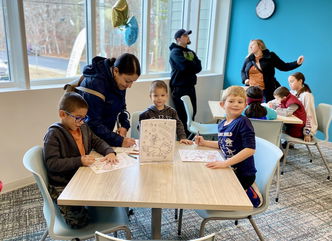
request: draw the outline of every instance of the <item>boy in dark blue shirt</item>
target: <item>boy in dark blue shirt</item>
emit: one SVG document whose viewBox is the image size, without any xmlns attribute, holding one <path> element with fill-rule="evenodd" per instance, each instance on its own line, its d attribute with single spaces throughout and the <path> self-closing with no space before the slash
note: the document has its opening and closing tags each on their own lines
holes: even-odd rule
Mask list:
<svg viewBox="0 0 332 241">
<path fill-rule="evenodd" d="M 254 207 L 258 206 L 260 202 L 259 197 L 257 201 L 255 190 L 251 187 L 255 180 L 256 169 L 254 164 L 255 142 L 255 135 L 253 127 L 249 119 L 241 114 L 246 106 L 246 93 L 243 87 L 237 86 L 231 86 L 224 91 L 220 104 L 226 113 L 226 119 L 220 122 L 218 126 L 218 141 L 210 141 L 206 140 L 201 136 L 195 136 L 195 143 L 198 145 L 219 148 L 222 152 L 226 160 L 222 161 L 209 162 L 205 165 L 210 168 L 225 168 L 231 166 L 233 169 L 241 184 L 246 191 L 249 197 L 253 203 Z"/>
</svg>

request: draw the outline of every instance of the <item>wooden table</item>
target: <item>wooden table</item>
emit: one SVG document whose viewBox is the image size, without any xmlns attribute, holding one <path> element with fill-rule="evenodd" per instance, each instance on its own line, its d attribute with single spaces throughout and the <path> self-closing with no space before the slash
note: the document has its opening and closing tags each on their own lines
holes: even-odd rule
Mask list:
<svg viewBox="0 0 332 241">
<path fill-rule="evenodd" d="M 204 163 L 184 162 L 180 161 L 178 149 L 209 149 L 192 145 L 186 145 L 177 143 L 174 162 L 142 163 L 134 166 L 96 175 L 89 167 L 81 167 L 74 176 L 61 194 L 58 200 L 58 204 L 65 205 L 104 206 L 129 207 L 139 207 L 152 208 L 152 216 L 151 220 L 152 234 L 153 239 L 161 239 L 161 208 L 168 208 L 198 209 L 221 210 L 251 210 L 253 206 L 231 168 L 221 169 L 210 169 L 206 167 Z"/>
<path fill-rule="evenodd" d="M 220 101 L 208 101 L 208 102 L 213 118 L 216 120 L 224 119 L 226 116 L 226 114 L 224 110 L 220 105 Z M 278 115 L 276 120 L 279 120 L 286 124 L 301 124 L 303 123 L 302 120 L 293 115 L 294 116 L 287 117 Z M 271 121 L 273 121 L 272 119 Z"/>
</svg>

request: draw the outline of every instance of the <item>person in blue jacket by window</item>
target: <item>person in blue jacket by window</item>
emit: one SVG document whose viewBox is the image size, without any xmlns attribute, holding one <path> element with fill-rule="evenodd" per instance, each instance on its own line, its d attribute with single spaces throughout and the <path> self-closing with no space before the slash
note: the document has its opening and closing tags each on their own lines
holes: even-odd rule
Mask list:
<svg viewBox="0 0 332 241">
<path fill-rule="evenodd" d="M 88 103 L 89 107 L 88 115 L 89 117 L 87 123 L 94 133 L 106 141 L 109 145 L 114 146 L 130 147 L 135 144 L 135 140 L 131 138 L 126 137 L 127 132 L 130 127 L 129 114 L 126 110 L 126 102 L 125 98 L 126 94 L 126 89 L 131 87 L 133 83 L 137 80 L 141 73 L 139 60 L 133 54 L 126 53 L 116 58 L 111 58 L 111 59 L 98 56 L 92 59 L 92 64 L 85 66 L 83 71 L 84 79 L 80 86 L 94 90 L 105 96 L 105 100 L 91 93 L 81 91 L 80 93 Z M 117 119 L 118 121 L 117 131 L 113 132 Z"/>
<path fill-rule="evenodd" d="M 197 56 L 194 51 L 193 51 L 186 47 L 191 43 L 189 36 L 192 32 L 191 30 L 187 31 L 182 28 L 175 33 L 174 38 L 176 41 L 176 43 L 172 43 L 169 48 L 171 52 L 169 61 L 172 69 L 171 74 L 170 87 L 172 100 L 176 111 L 185 128 L 186 133 L 187 137 L 190 134 L 187 129 L 187 118 L 184 105 L 180 98 L 185 95 L 189 96 L 191 100 L 193 108 L 193 120 L 197 110 L 195 86 L 197 81 L 197 76 L 195 75 L 202 70 L 201 62 Z"/>
</svg>

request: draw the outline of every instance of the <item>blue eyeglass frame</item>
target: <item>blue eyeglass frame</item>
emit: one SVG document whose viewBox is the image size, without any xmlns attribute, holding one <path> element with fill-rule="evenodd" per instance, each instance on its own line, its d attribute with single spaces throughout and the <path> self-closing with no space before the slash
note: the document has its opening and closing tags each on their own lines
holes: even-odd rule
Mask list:
<svg viewBox="0 0 332 241">
<path fill-rule="evenodd" d="M 75 116 L 70 113 L 66 111 L 64 111 L 67 115 L 75 119 L 76 122 L 83 122 L 81 121 L 86 122 L 88 120 L 88 116 L 86 115 L 85 117 L 81 117 Z"/>
</svg>

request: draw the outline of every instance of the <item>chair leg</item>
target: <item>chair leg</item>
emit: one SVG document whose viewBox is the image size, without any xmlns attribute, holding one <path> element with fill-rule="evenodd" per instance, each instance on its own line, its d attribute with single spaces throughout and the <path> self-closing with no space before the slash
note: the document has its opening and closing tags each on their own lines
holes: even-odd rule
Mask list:
<svg viewBox="0 0 332 241">
<path fill-rule="evenodd" d="M 199 237 L 200 235 L 200 237 L 204 237 L 205 230 L 205 226 L 206 224 L 210 219 L 204 219 L 201 224 L 200 229 Z"/>
<path fill-rule="evenodd" d="M 290 142 L 287 142 L 286 148 L 284 152 L 283 161 L 282 170 L 281 171 L 281 175 L 283 175 L 284 171 L 285 163 L 286 165 L 286 156 L 287 158 L 289 148 Z"/>
<path fill-rule="evenodd" d="M 308 145 L 305 146 L 307 147 L 309 154 L 310 152 L 310 158 L 311 156 L 310 161 L 311 163 L 313 160 L 313 155 Z"/>
<path fill-rule="evenodd" d="M 178 218 L 178 209 L 175 209 L 175 218 L 174 216 L 175 220 Z"/>
<path fill-rule="evenodd" d="M 315 145 L 317 148 L 319 152 L 324 164 L 326 167 L 328 171 L 328 174 L 327 179 L 330 180 L 331 171 L 330 170 L 326 161 L 326 160 L 323 155 L 319 147 L 319 146 L 317 142 Z"/>
<path fill-rule="evenodd" d="M 125 231 L 125 235 L 127 240 L 131 240 L 132 238 L 131 230 L 126 226 L 124 226 L 121 228 Z"/>
<path fill-rule="evenodd" d="M 261 241 L 265 240 L 264 239 L 256 224 L 253 219 L 252 216 L 249 216 L 248 218 L 251 224 L 255 230 L 256 233 Z"/>
<path fill-rule="evenodd" d="M 278 202 L 279 198 L 280 184 L 280 159 L 277 164 L 276 177 L 277 181 L 276 179 L 276 197 L 275 201 Z"/>
<path fill-rule="evenodd" d="M 40 241 L 43 241 L 47 238 L 48 234 L 48 230 L 46 229 L 41 238 Z"/>
<path fill-rule="evenodd" d="M 183 210 L 184 209 L 180 209 L 179 213 L 178 228 L 178 235 L 181 235 L 182 224 Z"/>
</svg>

